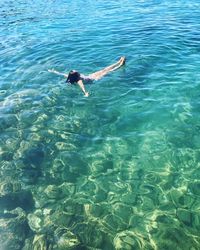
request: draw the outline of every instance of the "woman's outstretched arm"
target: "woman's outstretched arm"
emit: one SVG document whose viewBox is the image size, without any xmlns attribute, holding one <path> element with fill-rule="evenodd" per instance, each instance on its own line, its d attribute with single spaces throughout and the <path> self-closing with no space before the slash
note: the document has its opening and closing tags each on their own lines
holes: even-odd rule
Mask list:
<svg viewBox="0 0 200 250">
<path fill-rule="evenodd" d="M 57 71 L 53 69 L 48 69 L 48 72 L 54 73 L 54 74 L 63 76 L 67 78 L 69 76 L 67 74 L 60 72 Z"/>
<path fill-rule="evenodd" d="M 88 97 L 89 96 L 89 92 L 86 92 L 84 85 L 82 80 L 79 80 L 77 83 L 81 89 L 84 94 L 84 96 Z"/>
</svg>

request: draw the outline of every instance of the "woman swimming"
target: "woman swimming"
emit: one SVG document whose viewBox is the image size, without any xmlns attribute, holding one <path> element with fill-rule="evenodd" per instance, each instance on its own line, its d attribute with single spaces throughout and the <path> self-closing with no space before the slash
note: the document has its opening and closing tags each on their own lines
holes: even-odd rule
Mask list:
<svg viewBox="0 0 200 250">
<path fill-rule="evenodd" d="M 59 72 L 53 69 L 47 71 L 54 73 L 58 75 L 61 75 L 68 79 L 66 81 L 66 82 L 72 84 L 78 84 L 81 89 L 86 97 L 90 96 L 89 95 L 89 92 L 86 91 L 85 88 L 84 84 L 86 84 L 93 81 L 97 81 L 110 72 L 115 70 L 119 68 L 123 65 L 125 64 L 126 59 L 125 57 L 121 57 L 118 62 L 107 67 L 101 70 L 94 73 L 90 74 L 86 76 L 82 74 L 81 75 L 78 71 L 72 70 L 67 74 Z"/>
</svg>

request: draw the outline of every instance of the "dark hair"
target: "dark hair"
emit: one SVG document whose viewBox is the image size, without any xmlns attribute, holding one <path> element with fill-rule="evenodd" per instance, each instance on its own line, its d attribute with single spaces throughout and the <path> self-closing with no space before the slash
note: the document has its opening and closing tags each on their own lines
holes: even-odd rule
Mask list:
<svg viewBox="0 0 200 250">
<path fill-rule="evenodd" d="M 80 73 L 76 71 L 72 70 L 71 70 L 68 75 L 66 82 L 68 82 L 72 84 L 79 81 L 80 79 Z"/>
</svg>

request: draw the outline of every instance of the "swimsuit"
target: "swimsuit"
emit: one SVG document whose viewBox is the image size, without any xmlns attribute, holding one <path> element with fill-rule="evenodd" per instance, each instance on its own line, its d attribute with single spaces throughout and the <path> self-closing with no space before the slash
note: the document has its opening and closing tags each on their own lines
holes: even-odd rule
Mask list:
<svg viewBox="0 0 200 250">
<path fill-rule="evenodd" d="M 87 84 L 88 83 L 92 83 L 95 79 L 89 75 L 85 76 L 87 75 L 81 74 L 80 75 L 81 80 L 85 81 L 83 82 Z"/>
</svg>

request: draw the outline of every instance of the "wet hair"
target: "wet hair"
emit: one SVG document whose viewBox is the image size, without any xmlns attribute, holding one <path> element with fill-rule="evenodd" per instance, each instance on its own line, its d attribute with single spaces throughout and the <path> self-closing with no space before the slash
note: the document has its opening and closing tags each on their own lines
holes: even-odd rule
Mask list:
<svg viewBox="0 0 200 250">
<path fill-rule="evenodd" d="M 72 84 L 78 82 L 80 79 L 80 73 L 76 71 L 72 70 L 71 70 L 68 75 L 66 82 L 68 82 Z"/>
</svg>

